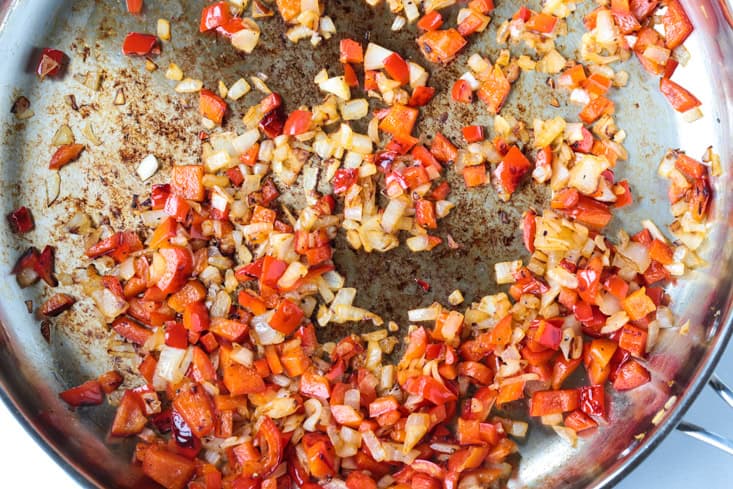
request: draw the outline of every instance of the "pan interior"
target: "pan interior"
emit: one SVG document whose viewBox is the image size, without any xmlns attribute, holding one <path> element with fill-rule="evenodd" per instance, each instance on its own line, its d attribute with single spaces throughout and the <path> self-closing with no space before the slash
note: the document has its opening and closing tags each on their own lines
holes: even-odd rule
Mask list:
<svg viewBox="0 0 733 489">
<path fill-rule="evenodd" d="M 20 253 L 30 245 L 56 244 L 58 274 L 72 277 L 82 266 L 83 238 L 69 233 L 64 226 L 75 213 L 85 211 L 95 222 L 119 230 L 141 226 L 133 205 L 148 193 L 151 184 L 167 182 L 171 163 L 197 163 L 201 148 L 195 96 L 178 95 L 163 74 L 169 62 L 179 63 L 188 77 L 203 79 L 205 87 L 264 72 L 272 89 L 282 94 L 289 108 L 321 98 L 312 80 L 321 67 L 338 67 L 338 40 L 343 37 L 376 42 L 426 65 L 416 48 L 413 29 L 391 32 L 392 16 L 383 5 L 373 10 L 360 1 L 329 1 L 327 7 L 339 33 L 315 50 L 305 41 L 295 46 L 282 37 L 283 25 L 277 17 L 262 22 L 262 41 L 252 56 L 235 53 L 226 40 L 198 34 L 196 27 L 203 1 L 150 1 L 144 17 L 126 15 L 121 2 L 72 1 L 0 2 L 0 15 L 9 7 L 0 35 L 4 69 L 0 71 L 0 112 L 4 122 L 0 138 L 0 196 L 3 215 L 23 204 L 33 209 L 37 230 L 22 238 L 11 234 L 3 221 L 0 231 L 0 276 L 6 276 Z M 48 291 L 40 286 L 22 291 L 9 278 L 0 285 L 2 333 L 0 340 L 0 379 L 32 426 L 73 465 L 100 486 L 145 487 L 149 484 L 127 465 L 130 446 L 104 444 L 112 407 L 70 413 L 56 398 L 56 392 L 114 367 L 134 383 L 136 356 L 109 333 L 89 300 L 81 299 L 74 311 L 49 324 L 49 342 L 41 335 L 40 318 L 28 314 L 23 301 L 41 302 Z M 672 394 L 682 394 L 723 341 L 718 328 L 728 315 L 731 255 L 727 216 L 731 203 L 724 186 L 727 175 L 716 184 L 715 223 L 705 257 L 715 265 L 683 280 L 672 291 L 675 309 L 691 326 L 689 335 L 667 334 L 649 362 L 655 369 L 655 383 L 612 401 L 610 423 L 572 449 L 545 427 L 532 425 L 512 487 L 586 487 L 609 477 L 641 449 L 634 435 L 655 432 L 650 420 Z M 525 256 L 518 227 L 523 210 L 544 208 L 547 192 L 530 184 L 523 185 L 508 204 L 500 202 L 491 188 L 468 192 L 449 169 L 456 211 L 440 225 L 439 236 L 449 234 L 462 246 L 456 251 L 443 246 L 430 253 L 413 254 L 403 246 L 386 254 L 355 253 L 341 241 L 335 259 L 351 286 L 358 287 L 357 304 L 407 328 L 406 310 L 439 301 L 445 304 L 451 291 L 461 289 L 468 303 L 500 290 L 494 282 L 493 263 Z M 638 232 L 642 218 L 651 218 L 661 226 L 671 221 L 664 183 L 656 175 L 656 167 L 667 148 L 680 148 L 697 158 L 712 144 L 726 163 L 730 160 L 728 101 L 731 77 L 722 59 L 731 59 L 730 31 L 723 31 L 715 44 L 703 27 L 687 42 L 694 56 L 679 78 L 700 96 L 707 117 L 687 125 L 668 106 L 652 80 L 633 59 L 623 67 L 631 74 L 629 86 L 615 94 L 618 125 L 627 131 L 630 156 L 619 175 L 629 179 L 639 202 L 616 218 L 616 227 Z M 497 58 L 496 25 L 516 9 L 514 2 L 499 2 L 490 29 L 471 43 L 462 56 L 445 68 L 432 67 L 431 82 L 439 94 L 422 115 L 419 132 L 426 135 L 440 131 L 459 142 L 461 127 L 470 124 L 492 125 L 492 120 L 478 104 L 466 106 L 449 101 L 449 87 L 467 68 L 466 59 L 473 51 Z M 50 177 L 46 164 L 51 155 L 50 139 L 61 124 L 68 124 L 79 139 L 83 127 L 91 125 L 103 144 L 89 147 L 82 160 L 61 170 L 60 197 L 48 206 L 46 186 Z M 578 108 L 561 99 L 559 108 L 552 107 L 545 74 L 523 73 L 503 112 L 531 124 L 533 117 L 575 116 Z M 160 69 L 152 73 L 145 71 L 141 60 L 124 57 L 118 48 L 128 31 L 154 32 L 158 17 L 172 19 L 173 37 L 155 61 Z M 72 61 L 63 79 L 39 81 L 32 71 L 39 49 L 50 45 L 65 51 Z M 563 54 L 574 59 L 585 5 L 569 20 L 570 34 L 558 43 Z M 144 185 L 135 173 L 138 162 L 149 153 L 157 155 L 163 169 Z M 20 94 L 29 98 L 36 116 L 22 122 L 13 118 L 9 107 Z M 697 2 L 686 2 L 696 25 L 710 27 L 721 16 L 704 19 Z M 231 107 L 239 116 L 262 96 L 253 92 Z M 83 82 L 98 73 L 103 77 L 99 91 L 89 90 Z M 297 208 L 299 197 L 297 190 L 287 194 L 285 201 Z M 227 126 L 239 131 L 243 126 L 238 117 L 231 117 Z M 339 337 L 349 328 L 333 328 L 329 335 Z M 117 93 L 124 92 L 125 104 L 114 105 Z M 83 297 L 72 285 L 58 289 Z M 74 94 L 77 110 L 69 107 L 68 96 Z M 415 279 L 431 284 L 425 292 Z"/>
</svg>

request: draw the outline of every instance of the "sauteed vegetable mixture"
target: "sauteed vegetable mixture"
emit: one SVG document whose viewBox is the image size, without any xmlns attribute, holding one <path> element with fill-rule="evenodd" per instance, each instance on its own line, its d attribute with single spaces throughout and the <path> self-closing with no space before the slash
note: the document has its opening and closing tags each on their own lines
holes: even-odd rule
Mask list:
<svg viewBox="0 0 733 489">
<path fill-rule="evenodd" d="M 678 0 L 601 0 L 587 17 L 577 60 L 566 59 L 555 49 L 555 40 L 567 33 L 566 17 L 575 15 L 572 1 L 548 0 L 539 12 L 520 5 L 511 19 L 492 18 L 494 0 L 385 0 L 395 15 L 392 30 L 413 29 L 423 59 L 408 59 L 373 40 L 367 43 L 341 35 L 318 0 L 233 1 L 209 3 L 201 12 L 200 35 L 228 37 L 234 49 L 256 55 L 261 23 L 278 14 L 286 22 L 289 42 L 309 42 L 317 49 L 339 49 L 341 66 L 325 67 L 310 84 L 324 95 L 321 103 L 308 107 L 270 90 L 263 75 L 210 88 L 184 75 L 185 68 L 171 63 L 165 74 L 183 97 L 198 97 L 204 151 L 198 165 L 172 165 L 169 183 L 150 186 L 141 217 L 144 233 L 122 228 L 108 234 L 80 220 L 92 243 L 78 259 L 89 266 L 82 286 L 110 327 L 139 353 L 139 385 L 111 398 L 118 404 L 110 435 L 137 439 L 134 460 L 150 478 L 168 489 L 323 488 L 471 488 L 503 484 L 518 461 L 516 440 L 528 435 L 528 423 L 499 415 L 506 406 L 519 406 L 571 444 L 607 422 L 607 391 L 630 391 L 651 381 L 645 362 L 662 329 L 686 329 L 672 314 L 664 286 L 705 263 L 696 254 L 704 242 L 712 197 L 710 178 L 720 175 L 720 162 L 711 149 L 699 160 L 679 150 L 670 150 L 659 165 L 659 175 L 668 182 L 672 224 L 664 231 L 647 219 L 635 234 L 604 235 L 616 211 L 634 203 L 633 184 L 616 178 L 617 167 L 626 164 L 625 131 L 615 124 L 612 93 L 625 87 L 629 76 L 614 66 L 634 55 L 647 71 L 659 77 L 659 88 L 675 110 L 691 121 L 702 115 L 698 99 L 673 80 L 675 69 L 689 57 L 682 44 L 694 29 Z M 507 290 L 466 305 L 459 289 L 432 306 L 408 311 L 409 333 L 400 339 L 397 323 L 358 306 L 359 295 L 331 260 L 337 234 L 362 253 L 383 253 L 402 245 L 417 253 L 462 245 L 440 231 L 440 219 L 461 211 L 450 199 L 449 171 L 461 174 L 466 187 L 492 186 L 504 202 L 522 185 L 548 185 L 552 196 L 546 209 L 526 209 L 520 230 L 528 255 L 495 265 L 495 281 Z M 436 94 L 429 77 L 431 66 L 452 62 L 461 51 L 472 51 L 463 75 L 452 84 L 451 98 L 494 116 L 493 127 L 465 125 L 462 140 L 414 132 L 422 110 Z M 544 73 L 557 94 L 577 106 L 577 119 L 519 120 L 501 113 L 505 100 L 526 71 Z M 28 249 L 12 270 L 21 287 L 40 281 L 55 288 L 54 246 Z M 175 33 L 175 24 L 160 18 L 156 34 L 130 32 L 121 47 L 125 55 L 140 57 L 140 68 L 156 69 L 152 58 Z M 121 374 L 113 371 L 59 394 L 72 407 L 100 404 L 124 382 Z M 86 149 L 66 132 L 57 132 L 49 173 L 76 162 Z M 371 321 L 373 331 L 320 344 L 317 328 Z M 496 43 L 507 48 L 490 60 L 470 41 L 491 22 L 500 23 Z M 67 60 L 61 51 L 46 48 L 37 65 L 40 78 L 58 76 Z M 58 292 L 39 307 L 42 314 L 54 317 L 75 306 L 75 297 Z M 8 217 L 15 233 L 29 232 L 35 225 L 30 210 L 22 206 Z M 278 201 L 281 190 L 299 185 L 308 205 L 291 209 Z M 151 154 L 136 168 L 143 182 L 159 171 L 159 161 Z M 262 93 L 261 101 L 240 113 L 232 104 L 254 89 Z M 244 133 L 222 129 L 229 118 L 243 117 Z M 508 46 L 523 42 L 535 55 L 511 56 Z M 126 1 L 130 15 L 144 11 L 143 1 Z M 582 387 L 567 380 L 577 371 L 584 371 Z M 366 133 L 357 132 L 354 122 L 362 120 Z"/>
</svg>

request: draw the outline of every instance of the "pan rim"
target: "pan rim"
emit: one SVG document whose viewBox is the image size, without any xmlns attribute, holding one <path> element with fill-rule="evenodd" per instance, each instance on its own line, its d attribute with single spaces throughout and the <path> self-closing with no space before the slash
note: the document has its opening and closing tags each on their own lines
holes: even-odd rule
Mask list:
<svg viewBox="0 0 733 489">
<path fill-rule="evenodd" d="M 669 434 L 672 429 L 681 421 L 687 411 L 697 399 L 702 389 L 714 371 L 730 341 L 733 325 L 733 310 L 728 310 L 728 314 L 720 324 L 718 332 L 706 348 L 703 359 L 696 368 L 679 400 L 660 425 L 631 452 L 610 467 L 595 481 L 589 487 L 596 488 L 609 488 L 616 485 L 647 458 Z M 78 464 L 46 436 L 42 427 L 34 423 L 26 407 L 18 403 L 5 379 L 0 376 L 0 398 L 16 420 L 38 445 L 80 486 L 90 488 L 101 487 L 95 479 L 94 475 Z M 4 22 L 21 0 L 0 0 L 0 31 L 4 26 Z"/>
</svg>

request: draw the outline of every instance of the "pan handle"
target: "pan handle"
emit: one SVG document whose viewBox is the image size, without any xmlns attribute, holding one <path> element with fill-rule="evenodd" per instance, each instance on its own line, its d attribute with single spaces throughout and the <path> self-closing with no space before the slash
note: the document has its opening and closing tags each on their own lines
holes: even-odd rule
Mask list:
<svg viewBox="0 0 733 489">
<path fill-rule="evenodd" d="M 679 431 L 689 436 L 721 450 L 729 454 L 733 455 L 733 440 L 722 436 L 697 425 L 683 421 L 676 427 Z M 708 384 L 727 404 L 733 408 L 733 390 L 724 383 L 717 375 L 713 374 Z"/>
</svg>

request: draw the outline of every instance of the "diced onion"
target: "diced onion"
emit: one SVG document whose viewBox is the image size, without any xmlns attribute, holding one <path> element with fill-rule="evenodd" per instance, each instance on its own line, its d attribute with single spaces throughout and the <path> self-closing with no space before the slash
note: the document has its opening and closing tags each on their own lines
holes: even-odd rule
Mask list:
<svg viewBox="0 0 733 489">
<path fill-rule="evenodd" d="M 199 92 L 203 87 L 203 82 L 200 80 L 188 78 L 185 78 L 176 85 L 175 90 L 178 93 L 192 93 Z"/>
<path fill-rule="evenodd" d="M 384 62 L 386 58 L 393 54 L 394 52 L 374 43 L 370 42 L 367 46 L 364 57 L 364 70 L 379 70 L 384 68 Z"/>
<path fill-rule="evenodd" d="M 259 344 L 264 345 L 280 344 L 285 340 L 285 336 L 281 333 L 270 326 L 269 321 L 274 313 L 274 309 L 264 314 L 258 316 L 254 316 L 251 321 L 254 333 Z"/>
<path fill-rule="evenodd" d="M 145 157 L 140 163 L 137 169 L 137 172 L 140 178 L 144 181 L 150 178 L 157 172 L 159 168 L 159 164 L 157 159 L 154 155 L 150 154 Z"/>
<path fill-rule="evenodd" d="M 431 423 L 430 415 L 426 413 L 411 413 L 406 420 L 405 428 L 405 437 L 402 449 L 403 454 L 408 454 L 420 441 L 427 432 Z"/>
</svg>

